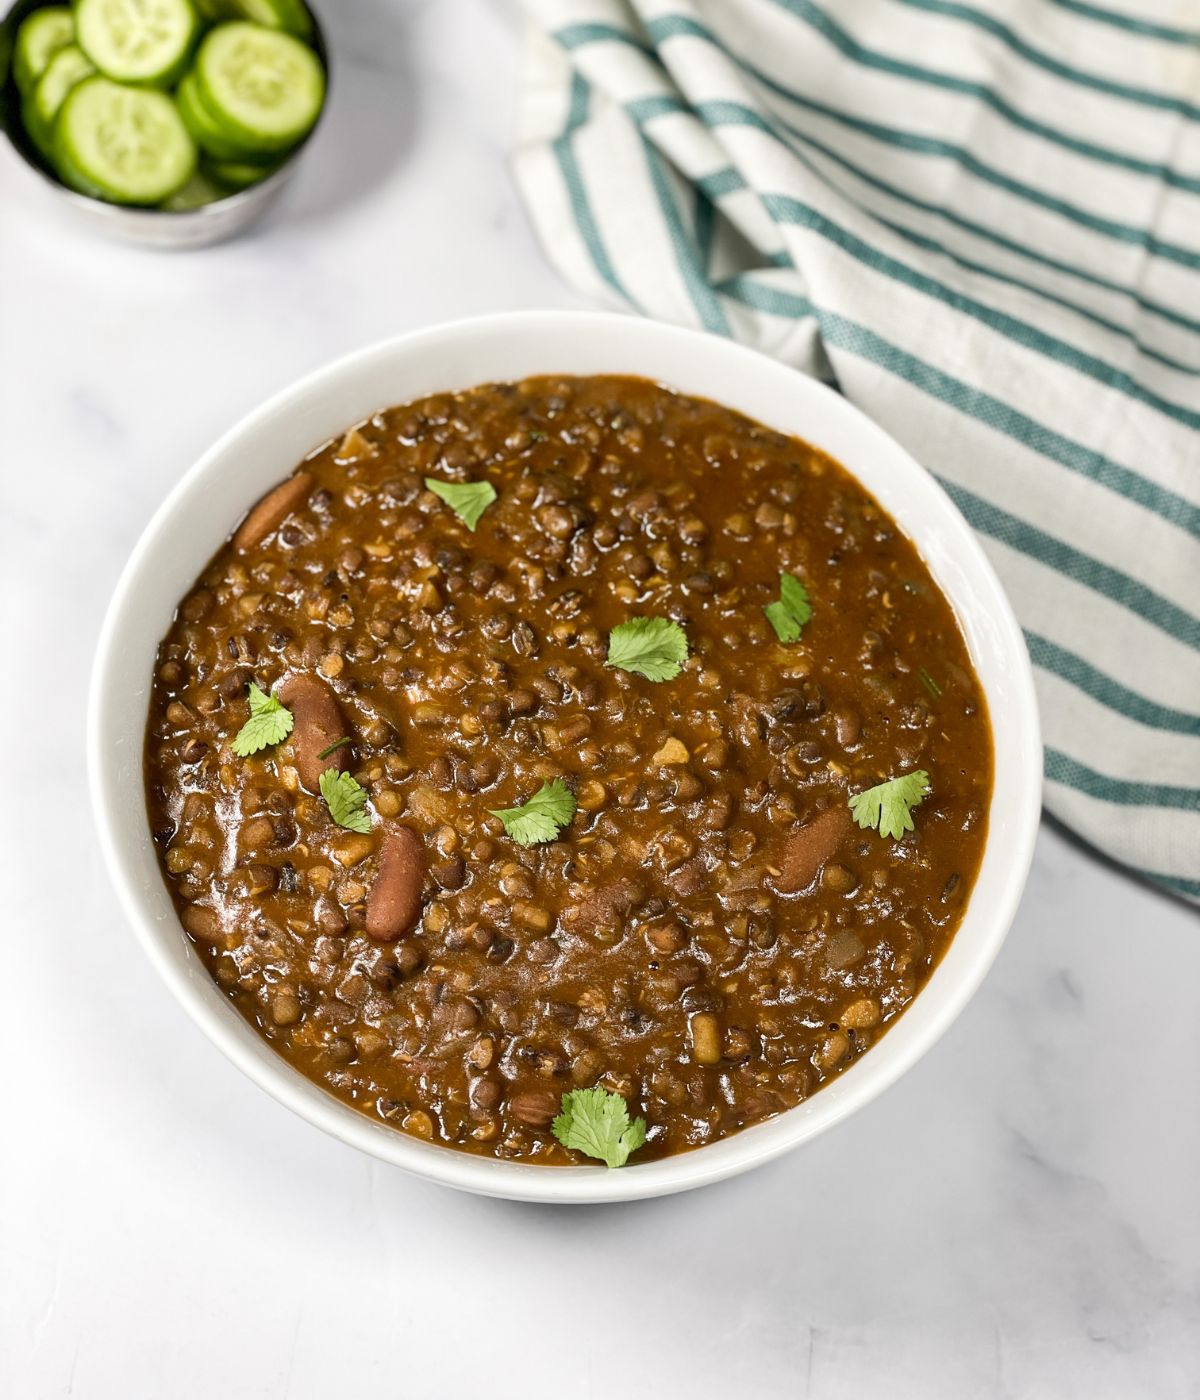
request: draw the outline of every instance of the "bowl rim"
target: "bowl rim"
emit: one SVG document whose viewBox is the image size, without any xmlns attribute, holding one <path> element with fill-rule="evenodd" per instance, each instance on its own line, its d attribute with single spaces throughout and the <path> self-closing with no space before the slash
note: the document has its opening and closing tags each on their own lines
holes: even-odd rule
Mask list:
<svg viewBox="0 0 1200 1400">
<path fill-rule="evenodd" d="M 146 525 L 121 572 L 99 633 L 88 696 L 87 745 L 90 794 L 99 844 L 124 914 L 149 959 L 190 1018 L 233 1063 L 271 1096 L 326 1133 L 420 1177 L 476 1193 L 526 1201 L 597 1204 L 669 1194 L 718 1181 L 774 1159 L 840 1123 L 895 1082 L 940 1039 L 976 991 L 1008 932 L 1026 881 L 1040 817 L 1042 776 L 1040 727 L 1029 656 L 1012 608 L 975 535 L 939 484 L 899 444 L 835 391 L 766 355 L 721 337 L 618 313 L 589 311 L 524 311 L 459 319 L 391 337 L 337 358 L 276 393 L 233 425 L 180 477 Z M 239 1014 L 202 967 L 171 906 L 169 920 L 162 917 L 165 883 L 151 891 L 138 867 L 153 839 L 145 822 L 139 849 L 119 832 L 118 753 L 112 734 L 134 723 L 138 769 L 145 712 L 122 718 L 113 698 L 128 667 L 125 631 L 144 636 L 131 611 L 145 587 L 144 574 L 169 533 L 186 533 L 188 500 L 250 438 L 294 414 L 323 390 L 331 394 L 393 361 L 454 363 L 457 351 L 498 337 L 507 345 L 609 340 L 646 360 L 663 359 L 657 382 L 700 396 L 687 382 L 707 363 L 772 395 L 772 381 L 824 417 L 812 441 L 836 430 L 871 447 L 872 472 L 899 472 L 906 498 L 917 497 L 901 523 L 953 606 L 992 711 L 996 775 L 981 871 L 956 936 L 922 991 L 869 1053 L 811 1098 L 775 1117 L 702 1148 L 614 1171 L 598 1166 L 554 1167 L 503 1161 L 424 1143 L 341 1102 L 293 1069 Z M 863 481 L 864 463 L 842 459 L 843 467 L 877 497 L 879 485 Z M 549 369 L 513 373 L 644 373 L 644 371 Z M 1004 694 L 1004 754 L 998 739 L 997 692 Z M 245 501 L 231 501 L 230 521 L 260 493 L 251 485 Z M 987 606 L 964 612 L 964 591 L 980 597 Z M 995 650 L 997 660 L 985 675 L 981 647 Z M 443 387 L 451 391 L 484 381 L 468 376 Z M 401 385 L 396 403 L 419 397 Z M 930 522 L 911 528 L 919 508 Z M 996 815 L 1003 782 L 1003 828 Z M 978 903 L 986 873 L 988 900 Z"/>
</svg>

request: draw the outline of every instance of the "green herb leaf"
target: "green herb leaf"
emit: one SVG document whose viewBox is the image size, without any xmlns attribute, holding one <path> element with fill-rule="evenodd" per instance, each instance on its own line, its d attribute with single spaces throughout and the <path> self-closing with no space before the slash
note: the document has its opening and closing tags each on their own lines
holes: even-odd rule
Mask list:
<svg viewBox="0 0 1200 1400">
<path fill-rule="evenodd" d="M 610 1169 L 625 1165 L 630 1155 L 645 1143 L 646 1137 L 646 1123 L 641 1117 L 631 1121 L 625 1099 L 598 1086 L 588 1089 L 572 1090 L 562 1097 L 562 1111 L 553 1121 L 552 1128 L 555 1136 L 564 1146 L 605 1162 Z"/>
<path fill-rule="evenodd" d="M 786 572 L 780 572 L 780 599 L 764 606 L 764 612 L 781 643 L 790 644 L 799 640 L 803 626 L 812 618 L 812 607 L 806 588 L 795 576 Z"/>
<path fill-rule="evenodd" d="M 925 668 L 920 668 L 917 674 L 921 682 L 935 700 L 940 697 L 942 693 L 941 689 L 930 674 Z"/>
<path fill-rule="evenodd" d="M 444 482 L 428 476 L 424 483 L 426 487 L 446 503 L 463 521 L 472 533 L 484 511 L 498 498 L 493 486 L 487 481 L 456 483 Z"/>
<path fill-rule="evenodd" d="M 912 773 L 886 781 L 848 799 L 854 821 L 863 829 L 877 829 L 883 835 L 898 839 L 914 828 L 911 812 L 930 791 L 929 774 L 923 770 L 917 770 Z"/>
<path fill-rule="evenodd" d="M 659 682 L 675 679 L 688 657 L 688 644 L 685 632 L 677 623 L 662 617 L 642 617 L 619 625 L 610 632 L 607 666 L 642 675 L 652 681 Z"/>
<path fill-rule="evenodd" d="M 342 747 L 351 743 L 350 736 L 343 736 L 329 745 L 318 753 L 317 758 L 320 760 L 325 758 Z"/>
<path fill-rule="evenodd" d="M 343 828 L 362 834 L 369 833 L 372 829 L 371 816 L 366 810 L 367 792 L 351 775 L 330 766 L 321 775 L 319 781 L 320 792 L 326 803 L 333 821 Z"/>
<path fill-rule="evenodd" d="M 294 723 L 293 714 L 272 694 L 268 694 L 251 681 L 248 685 L 248 698 L 250 717 L 232 741 L 233 752 L 239 757 L 247 757 L 265 748 L 280 743 L 291 733 Z"/>
<path fill-rule="evenodd" d="M 488 809 L 491 815 L 498 817 L 504 825 L 506 833 L 521 845 L 531 845 L 552 841 L 572 818 L 576 809 L 576 799 L 560 778 L 544 783 L 537 793 L 520 806 L 507 809 Z"/>
</svg>

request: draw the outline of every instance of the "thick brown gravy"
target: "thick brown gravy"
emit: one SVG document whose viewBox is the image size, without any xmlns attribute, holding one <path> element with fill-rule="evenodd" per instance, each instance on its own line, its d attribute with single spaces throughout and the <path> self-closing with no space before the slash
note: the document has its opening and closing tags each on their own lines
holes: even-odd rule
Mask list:
<svg viewBox="0 0 1200 1400">
<path fill-rule="evenodd" d="M 866 1052 L 926 982 L 961 919 L 984 850 L 993 761 L 987 708 L 953 612 L 912 545 L 862 487 L 826 455 L 721 408 L 639 380 L 605 377 L 491 385 L 387 410 L 320 451 L 249 516 L 190 591 L 161 647 L 145 744 L 148 806 L 166 877 L 196 948 L 239 1009 L 294 1067 L 349 1103 L 420 1137 L 475 1153 L 553 1163 L 586 1161 L 551 1132 L 564 1092 L 597 1085 L 622 1096 L 649 1129 L 633 1163 L 710 1142 L 797 1104 Z M 673 620 L 687 637 L 687 660 L 672 680 L 605 666 L 612 630 L 639 616 Z M 901 840 L 853 824 L 848 796 L 921 769 L 931 785 Z M 553 841 L 522 846 L 488 810 L 518 807 L 554 778 L 570 789 L 577 810 Z M 248 718 L 248 683 L 282 698 L 296 726 L 283 742 L 239 758 L 231 744 Z M 798 641 L 782 643 L 763 609 L 779 597 L 781 570 L 803 583 L 812 607 Z M 319 785 L 326 767 L 351 775 L 365 792 L 364 832 L 337 826 Z M 490 482 L 497 494 L 473 530 L 423 480 Z"/>
</svg>

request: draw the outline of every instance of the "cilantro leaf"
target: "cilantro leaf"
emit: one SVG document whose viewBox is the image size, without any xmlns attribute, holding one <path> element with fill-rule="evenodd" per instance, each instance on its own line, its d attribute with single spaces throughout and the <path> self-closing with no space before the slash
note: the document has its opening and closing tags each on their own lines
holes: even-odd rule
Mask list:
<svg viewBox="0 0 1200 1400">
<path fill-rule="evenodd" d="M 473 533 L 482 514 L 498 497 L 493 485 L 485 481 L 458 483 L 444 482 L 432 477 L 425 477 L 424 485 L 447 504 Z"/>
<path fill-rule="evenodd" d="M 675 679 L 688 657 L 688 642 L 684 630 L 675 622 L 663 617 L 642 617 L 620 624 L 610 632 L 606 666 L 644 675 L 650 681 L 660 682 Z"/>
<path fill-rule="evenodd" d="M 780 600 L 765 605 L 763 610 L 781 642 L 788 644 L 798 641 L 803 627 L 812 617 L 812 607 L 806 588 L 794 575 L 781 571 L 780 576 Z"/>
<path fill-rule="evenodd" d="M 293 715 L 275 695 L 267 693 L 251 681 L 248 685 L 248 698 L 250 717 L 232 741 L 233 752 L 240 757 L 247 757 L 265 748 L 280 743 L 291 733 L 294 723 Z"/>
<path fill-rule="evenodd" d="M 368 833 L 373 829 L 370 814 L 366 811 L 367 792 L 350 774 L 331 767 L 321 773 L 319 781 L 320 792 L 326 803 L 333 821 L 343 828 L 362 834 Z"/>
<path fill-rule="evenodd" d="M 539 844 L 553 840 L 572 818 L 576 809 L 575 798 L 560 778 L 543 784 L 536 794 L 521 805 L 507 809 L 488 809 L 491 815 L 498 817 L 504 825 L 506 833 L 521 845 Z"/>
<path fill-rule="evenodd" d="M 911 812 L 930 791 L 929 774 L 923 770 L 917 770 L 909 774 L 886 781 L 848 799 L 854 821 L 863 829 L 877 829 L 883 835 L 898 839 L 914 828 Z"/>
<path fill-rule="evenodd" d="M 605 1162 L 610 1169 L 625 1165 L 630 1155 L 646 1142 L 646 1124 L 641 1116 L 631 1121 L 625 1100 L 619 1095 L 597 1086 L 568 1092 L 562 1097 L 562 1112 L 553 1120 L 552 1127 L 555 1136 L 564 1146 Z"/>
</svg>

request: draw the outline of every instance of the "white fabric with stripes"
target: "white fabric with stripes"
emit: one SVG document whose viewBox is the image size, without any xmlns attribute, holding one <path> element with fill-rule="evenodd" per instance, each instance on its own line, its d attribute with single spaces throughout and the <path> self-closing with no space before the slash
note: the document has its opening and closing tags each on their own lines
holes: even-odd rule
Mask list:
<svg viewBox="0 0 1200 1400">
<path fill-rule="evenodd" d="M 571 283 L 611 305 L 733 336 L 831 382 L 897 438 L 945 484 L 976 530 L 1010 592 L 1031 644 L 1044 716 L 1048 809 L 1096 847 L 1177 893 L 1200 900 L 1200 12 L 1194 0 L 1017 0 L 526 0 L 530 23 L 516 168 L 545 248 Z"/>
</svg>

